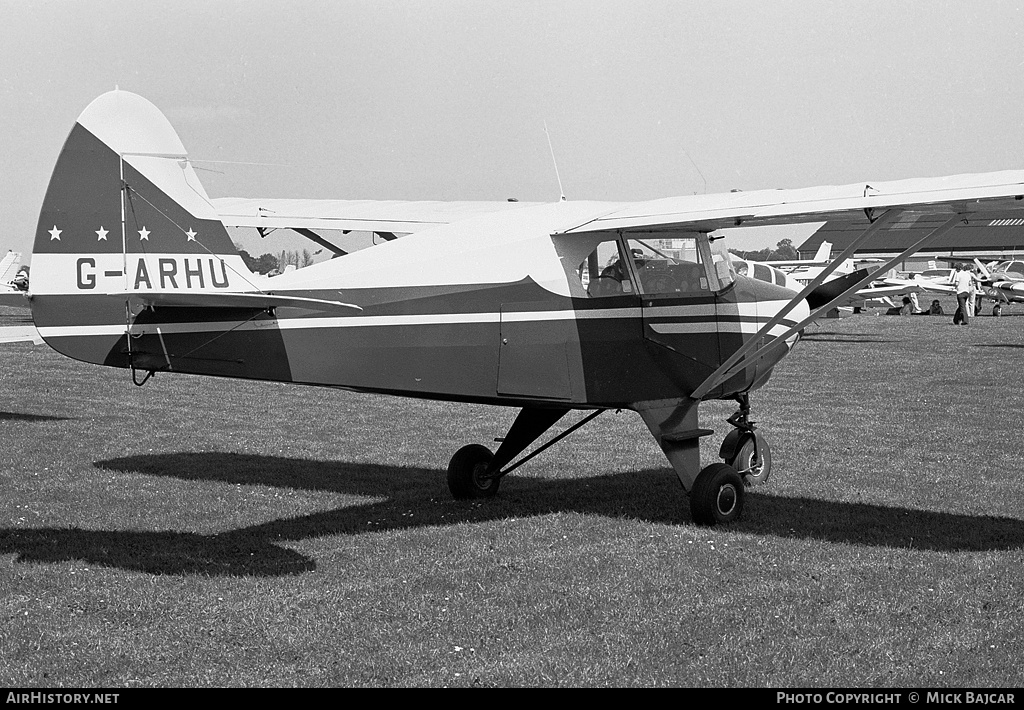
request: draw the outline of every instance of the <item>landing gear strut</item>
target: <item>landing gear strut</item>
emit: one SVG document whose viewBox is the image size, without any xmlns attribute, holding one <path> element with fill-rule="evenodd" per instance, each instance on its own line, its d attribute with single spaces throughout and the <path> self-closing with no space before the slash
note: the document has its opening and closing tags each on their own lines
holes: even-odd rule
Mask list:
<svg viewBox="0 0 1024 710">
<path fill-rule="evenodd" d="M 771 474 L 771 451 L 767 441 L 749 418 L 750 413 L 749 398 L 745 392 L 735 396 L 740 408 L 727 420 L 734 428 L 726 437 L 722 444 L 719 456 L 739 473 L 744 483 L 751 486 L 765 483 Z"/>
<path fill-rule="evenodd" d="M 655 406 L 637 408 L 671 464 L 690 499 L 690 511 L 693 522 L 700 525 L 726 524 L 736 521 L 742 512 L 745 493 L 744 479 L 729 463 L 717 463 L 701 468 L 699 441 L 702 437 L 714 434 L 713 430 L 700 428 L 698 420 L 698 401 L 687 398 L 664 404 L 656 401 Z"/>
<path fill-rule="evenodd" d="M 490 498 L 496 494 L 502 477 L 584 425 L 606 410 L 598 409 L 562 432 L 511 466 L 507 465 L 567 413 L 569 409 L 527 407 L 521 411 L 504 438 L 497 440 L 502 443 L 494 454 L 483 445 L 471 444 L 458 449 L 448 465 L 447 477 L 450 493 L 457 499 Z"/>
</svg>

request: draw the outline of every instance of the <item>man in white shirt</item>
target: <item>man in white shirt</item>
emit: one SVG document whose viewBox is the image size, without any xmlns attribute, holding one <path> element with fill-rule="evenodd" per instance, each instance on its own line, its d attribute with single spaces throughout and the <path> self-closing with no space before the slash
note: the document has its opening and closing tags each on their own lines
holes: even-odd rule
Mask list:
<svg viewBox="0 0 1024 710">
<path fill-rule="evenodd" d="M 974 285 L 976 278 L 969 268 L 957 263 L 953 283 L 955 287 L 958 307 L 952 323 L 969 325 L 969 317 L 972 313 Z"/>
</svg>

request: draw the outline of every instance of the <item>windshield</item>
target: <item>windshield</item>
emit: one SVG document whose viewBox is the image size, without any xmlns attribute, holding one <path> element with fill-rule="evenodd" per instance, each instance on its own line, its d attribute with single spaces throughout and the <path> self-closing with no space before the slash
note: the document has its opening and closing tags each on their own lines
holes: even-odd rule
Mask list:
<svg viewBox="0 0 1024 710">
<path fill-rule="evenodd" d="M 693 232 L 626 232 L 626 251 L 632 260 L 641 293 L 648 295 L 695 295 L 719 290 L 732 282 L 733 278 L 726 263 L 719 267 L 713 260 L 706 235 Z"/>
</svg>

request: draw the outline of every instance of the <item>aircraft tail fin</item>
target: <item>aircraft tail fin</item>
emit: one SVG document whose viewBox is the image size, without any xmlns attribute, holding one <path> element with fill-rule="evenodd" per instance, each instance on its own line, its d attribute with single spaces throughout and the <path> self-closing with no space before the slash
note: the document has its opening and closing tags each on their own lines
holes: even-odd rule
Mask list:
<svg viewBox="0 0 1024 710">
<path fill-rule="evenodd" d="M 0 285 L 7 284 L 13 280 L 17 275 L 21 262 L 21 253 L 17 252 L 9 251 L 0 261 Z"/>
<path fill-rule="evenodd" d="M 59 156 L 44 199 L 34 241 L 31 282 L 33 319 L 47 343 L 67 356 L 105 364 L 124 364 L 124 343 L 131 318 L 125 292 L 239 293 L 259 291 L 252 275 L 245 266 L 194 171 L 179 137 L 161 112 L 147 100 L 131 92 L 113 91 L 99 96 L 84 110 L 70 133 Z"/>
<path fill-rule="evenodd" d="M 832 243 L 825 241 L 823 241 L 819 247 L 813 259 L 816 262 L 826 262 L 831 259 Z"/>
</svg>

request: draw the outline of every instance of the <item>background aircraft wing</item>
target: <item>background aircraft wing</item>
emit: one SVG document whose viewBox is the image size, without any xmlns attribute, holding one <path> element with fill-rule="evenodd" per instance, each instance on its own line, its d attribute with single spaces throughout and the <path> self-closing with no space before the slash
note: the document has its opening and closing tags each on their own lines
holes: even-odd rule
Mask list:
<svg viewBox="0 0 1024 710">
<path fill-rule="evenodd" d="M 210 200 L 226 227 L 293 228 L 380 232 L 396 234 L 408 234 L 438 225 L 447 224 L 485 214 L 515 209 L 536 204 L 511 201 L 470 201 L 460 202 L 424 201 L 345 200 L 223 198 Z"/>
<path fill-rule="evenodd" d="M 888 287 L 899 288 L 903 287 L 909 290 L 927 291 L 933 293 L 955 294 L 955 287 L 947 282 L 924 279 L 907 279 L 883 278 L 879 282 Z"/>
<path fill-rule="evenodd" d="M 858 299 L 872 300 L 876 299 L 891 298 L 908 294 L 914 292 L 921 292 L 923 289 L 920 283 L 891 284 L 882 282 L 883 283 L 874 284 L 856 291 L 854 296 Z"/>
</svg>

